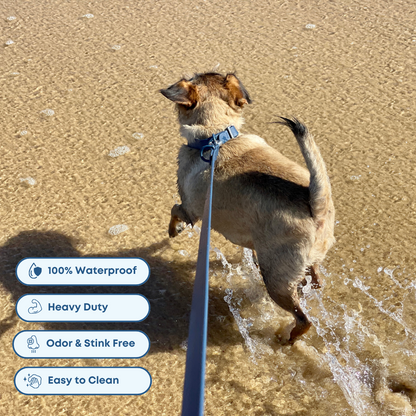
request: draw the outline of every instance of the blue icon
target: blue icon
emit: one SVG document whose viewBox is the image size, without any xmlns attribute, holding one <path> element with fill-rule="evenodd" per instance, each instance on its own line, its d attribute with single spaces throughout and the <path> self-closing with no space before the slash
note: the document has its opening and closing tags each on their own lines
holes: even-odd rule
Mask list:
<svg viewBox="0 0 416 416">
<path fill-rule="evenodd" d="M 29 384 L 26 385 L 29 386 L 35 389 L 39 388 L 42 382 L 42 378 L 39 376 L 34 374 L 30 375 L 29 373 L 27 380 Z M 24 380 L 26 381 L 26 377 Z"/>
<path fill-rule="evenodd" d="M 27 347 L 32 350 L 31 351 L 32 353 L 36 353 L 36 351 L 40 346 L 35 335 L 33 335 L 27 339 Z"/>
<path fill-rule="evenodd" d="M 42 311 L 42 309 L 41 305 L 36 299 L 32 299 L 32 301 L 31 301 L 35 306 L 28 308 L 28 313 L 31 314 L 36 314 Z"/>
<path fill-rule="evenodd" d="M 33 263 L 30 268 L 28 273 L 30 278 L 32 279 L 36 279 L 41 274 L 42 270 L 42 268 L 41 267 L 37 267 L 35 263 Z"/>
</svg>

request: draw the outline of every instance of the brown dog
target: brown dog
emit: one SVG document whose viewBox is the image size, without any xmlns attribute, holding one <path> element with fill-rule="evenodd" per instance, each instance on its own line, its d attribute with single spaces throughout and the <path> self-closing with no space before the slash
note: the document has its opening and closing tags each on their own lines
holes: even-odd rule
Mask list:
<svg viewBox="0 0 416 416">
<path fill-rule="evenodd" d="M 311 323 L 300 308 L 297 290 L 298 284 L 305 279 L 305 273 L 308 269 L 314 284 L 319 286 L 317 268 L 334 242 L 334 210 L 331 194 L 331 188 L 325 165 L 317 146 L 305 126 L 297 120 L 284 119 L 280 123 L 289 127 L 295 135 L 306 163 L 308 170 L 289 160 L 259 137 L 251 134 L 241 134 L 221 146 L 215 168 L 212 215 L 212 228 L 221 233 L 233 243 L 256 251 L 261 272 L 269 294 L 278 305 L 295 316 L 296 324 L 290 335 L 291 343 L 310 328 Z M 199 140 L 208 138 L 232 125 L 239 131 L 243 123 L 242 108 L 251 101 L 246 89 L 234 74 L 202 73 L 188 80 L 182 79 L 160 93 L 176 104 L 181 134 L 188 140 L 188 144 L 181 147 L 178 159 L 178 186 L 182 204 L 172 207 L 169 235 L 174 238 L 181 229 L 182 222 L 192 225 L 202 217 L 209 179 L 209 164 L 200 159 L 200 150 L 191 147 Z"/>
</svg>

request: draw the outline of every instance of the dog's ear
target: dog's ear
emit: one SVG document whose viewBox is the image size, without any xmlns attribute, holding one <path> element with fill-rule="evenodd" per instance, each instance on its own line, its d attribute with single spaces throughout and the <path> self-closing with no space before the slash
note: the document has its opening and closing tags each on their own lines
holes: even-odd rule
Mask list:
<svg viewBox="0 0 416 416">
<path fill-rule="evenodd" d="M 199 97 L 198 92 L 196 86 L 192 84 L 192 82 L 183 79 L 179 81 L 166 89 L 159 90 L 167 98 L 177 104 L 185 106 L 191 108 L 195 106 L 197 102 Z"/>
<path fill-rule="evenodd" d="M 233 74 L 227 74 L 225 78 L 225 86 L 228 90 L 233 100 L 235 105 L 242 107 L 246 104 L 250 104 L 252 102 L 249 95 L 247 91 L 239 79 Z"/>
</svg>

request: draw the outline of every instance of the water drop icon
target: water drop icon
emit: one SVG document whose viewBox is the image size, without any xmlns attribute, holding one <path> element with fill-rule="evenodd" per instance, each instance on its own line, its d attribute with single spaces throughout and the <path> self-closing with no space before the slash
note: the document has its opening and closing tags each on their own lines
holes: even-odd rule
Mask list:
<svg viewBox="0 0 416 416">
<path fill-rule="evenodd" d="M 30 278 L 32 279 L 36 279 L 41 273 L 43 268 L 37 267 L 35 263 L 33 263 L 30 268 L 28 273 Z"/>
</svg>

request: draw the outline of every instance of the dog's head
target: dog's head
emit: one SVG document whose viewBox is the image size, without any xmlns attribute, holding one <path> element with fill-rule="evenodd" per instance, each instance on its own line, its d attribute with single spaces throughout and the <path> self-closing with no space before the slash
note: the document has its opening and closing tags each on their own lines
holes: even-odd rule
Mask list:
<svg viewBox="0 0 416 416">
<path fill-rule="evenodd" d="M 248 93 L 239 79 L 233 74 L 222 75 L 217 73 L 204 73 L 198 74 L 188 80 L 184 78 L 167 88 L 160 91 L 165 97 L 174 102 L 177 106 L 179 121 L 181 125 L 226 126 L 231 124 L 235 125 L 242 124 L 241 118 L 242 108 L 247 104 L 252 103 Z"/>
</svg>

